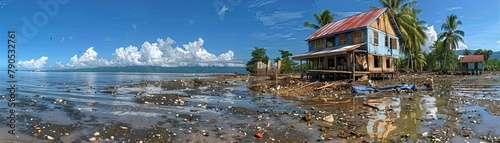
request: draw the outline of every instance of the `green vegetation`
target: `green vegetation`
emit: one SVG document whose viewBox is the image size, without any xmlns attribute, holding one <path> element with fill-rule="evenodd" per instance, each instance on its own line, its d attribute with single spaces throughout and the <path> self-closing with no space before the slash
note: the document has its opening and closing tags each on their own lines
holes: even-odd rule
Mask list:
<svg viewBox="0 0 500 143">
<path fill-rule="evenodd" d="M 293 67 L 294 73 L 303 73 L 304 71 L 304 74 L 307 70 L 307 62 L 303 63 L 302 65 L 298 64 L 294 66 Z"/>
<path fill-rule="evenodd" d="M 495 59 L 490 59 L 486 61 L 484 69 L 485 67 L 485 70 L 500 70 L 500 61 L 498 59 L 494 58 Z"/>
<path fill-rule="evenodd" d="M 463 55 L 471 55 L 472 54 L 470 50 L 466 49 L 465 49 L 463 53 Z"/>
<path fill-rule="evenodd" d="M 247 65 L 246 69 L 251 73 L 256 73 L 257 69 L 257 63 L 260 61 L 266 64 L 269 59 L 269 58 L 266 54 L 266 49 L 262 48 L 255 47 L 254 51 L 252 53 L 252 58 L 247 64 Z M 288 51 L 284 50 L 279 50 L 281 57 L 274 59 L 274 62 L 281 60 L 281 64 L 280 69 L 281 67 L 281 73 L 294 73 L 294 67 L 298 65 L 298 64 L 294 62 L 291 58 L 293 54 Z"/>
<path fill-rule="evenodd" d="M 484 57 L 484 61 L 488 61 L 490 57 L 493 53 L 493 51 L 491 50 L 485 50 L 480 49 L 476 50 L 473 54 L 474 55 L 483 55 Z M 465 54 L 465 51 L 464 52 Z"/>
<path fill-rule="evenodd" d="M 281 57 L 280 58 L 276 58 L 281 60 L 281 72 L 284 73 L 293 73 L 294 71 L 293 67 L 294 67 L 298 64 L 293 61 L 292 61 L 291 57 L 292 55 L 293 54 L 288 51 L 284 50 L 279 50 Z"/>
<path fill-rule="evenodd" d="M 462 25 L 462 23 L 455 14 L 450 14 L 452 15 L 448 16 L 445 22 L 440 28 L 444 31 L 438 35 L 438 40 L 443 40 L 443 44 L 447 47 L 446 50 L 453 50 L 453 51 L 457 49 L 459 45 L 458 43 L 463 41 L 462 36 L 463 38 L 465 34 L 466 33 L 461 30 L 457 29 L 459 25 Z M 450 52 L 445 52 L 444 64 L 443 65 L 446 65 L 448 53 Z M 449 69 L 445 66 L 442 66 L 442 70 L 446 71 Z M 451 55 L 455 55 L 454 53 Z"/>
<path fill-rule="evenodd" d="M 458 56 L 455 55 L 454 51 L 447 49 L 443 42 L 444 41 L 436 40 L 430 48 L 433 51 L 428 54 L 426 54 L 427 65 L 425 69 L 431 71 L 437 71 L 442 70 L 444 66 L 448 69 L 454 69 L 458 68 Z M 447 55 L 452 55 L 450 56 L 445 56 Z M 448 61 L 449 62 L 444 62 L 444 61 Z"/>
<path fill-rule="evenodd" d="M 311 22 L 306 22 L 304 23 L 304 27 L 308 27 L 317 30 L 329 23 L 333 22 L 334 18 L 335 18 L 335 14 L 332 14 L 330 10 L 324 10 L 320 13 L 313 14 L 313 16 L 318 24 L 315 24 Z"/>
<path fill-rule="evenodd" d="M 475 55 L 483 55 L 484 57 L 485 64 L 484 66 L 485 70 L 500 70 L 500 62 L 499 60 L 495 58 L 491 59 L 490 58 L 493 53 L 493 51 L 492 50 L 488 50 L 478 49 L 472 54 Z M 465 54 L 465 51 L 464 52 Z"/>
<path fill-rule="evenodd" d="M 259 61 L 265 63 L 269 60 L 269 58 L 266 54 L 266 49 L 257 47 L 255 47 L 251 54 L 252 58 L 246 65 L 246 70 L 250 72 L 251 73 L 256 73 L 257 69 L 257 64 Z"/>
<path fill-rule="evenodd" d="M 413 71 L 416 67 L 418 70 L 422 70 L 425 64 L 424 54 L 420 46 L 424 44 L 427 37 L 424 31 L 427 28 L 424 26 L 425 22 L 418 19 L 417 15 L 423 11 L 414 7 L 417 3 L 417 1 L 411 1 L 404 3 L 404 0 L 379 0 L 380 4 L 388 9 L 388 11 L 391 21 L 395 21 L 401 34 L 402 39 L 399 39 L 399 43 L 403 50 L 402 49 L 403 54 L 408 57 L 405 59 L 407 67 L 406 68 Z M 373 6 L 371 8 L 373 9 L 378 8 Z"/>
</svg>

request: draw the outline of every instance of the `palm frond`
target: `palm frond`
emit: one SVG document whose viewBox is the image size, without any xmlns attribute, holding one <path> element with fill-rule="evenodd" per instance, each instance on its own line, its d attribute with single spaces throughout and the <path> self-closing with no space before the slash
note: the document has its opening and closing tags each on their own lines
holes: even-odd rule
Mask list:
<svg viewBox="0 0 500 143">
<path fill-rule="evenodd" d="M 465 33 L 464 31 L 460 30 L 456 30 L 452 32 L 456 35 L 459 35 L 463 37 L 464 37 Z"/>
<path fill-rule="evenodd" d="M 304 27 L 306 27 L 316 29 L 320 29 L 320 26 L 317 25 L 310 22 L 306 22 L 304 23 Z"/>
<path fill-rule="evenodd" d="M 369 5 L 370 10 L 380 9 L 379 8 L 379 7 L 371 5 L 370 7 Z"/>
</svg>

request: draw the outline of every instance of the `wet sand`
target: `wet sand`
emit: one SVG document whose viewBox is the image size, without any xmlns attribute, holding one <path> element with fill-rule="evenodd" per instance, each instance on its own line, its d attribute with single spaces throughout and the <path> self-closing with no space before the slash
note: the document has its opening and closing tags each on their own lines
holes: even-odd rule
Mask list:
<svg viewBox="0 0 500 143">
<path fill-rule="evenodd" d="M 271 86 L 255 88 L 252 85 L 269 81 L 242 75 L 213 78 L 130 82 L 125 84 L 102 87 L 90 87 L 84 84 L 73 88 L 61 85 L 58 92 L 68 92 L 66 98 L 54 98 L 44 95 L 20 97 L 17 128 L 19 137 L 7 134 L 6 121 L 2 120 L 0 126 L 0 141 L 27 142 L 206 142 L 379 142 L 399 142 L 403 141 L 418 142 L 478 142 L 483 141 L 498 142 L 500 126 L 500 107 L 498 103 L 500 98 L 500 77 L 495 73 L 489 73 L 479 76 L 418 74 L 406 74 L 397 79 L 374 82 L 380 86 L 404 83 L 423 83 L 430 77 L 434 78 L 435 88 L 431 91 L 417 91 L 409 93 L 398 93 L 394 91 L 353 95 L 346 91 L 345 84 L 308 92 L 325 84 L 312 85 L 309 89 L 304 88 L 294 94 L 282 92 L 296 86 L 297 80 L 287 80 L 288 84 L 280 83 L 281 94 L 273 94 Z M 329 115 L 333 115 L 333 122 L 324 121 Z M 365 84 L 362 82 L 354 82 L 351 84 Z M 1 114 L 3 119 L 8 115 Z"/>
</svg>

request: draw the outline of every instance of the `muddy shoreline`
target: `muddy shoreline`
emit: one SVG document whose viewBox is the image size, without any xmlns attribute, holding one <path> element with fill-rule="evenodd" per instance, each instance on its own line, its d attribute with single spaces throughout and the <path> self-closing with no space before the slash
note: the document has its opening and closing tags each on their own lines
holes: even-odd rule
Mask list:
<svg viewBox="0 0 500 143">
<path fill-rule="evenodd" d="M 487 73 L 480 76 L 421 74 L 401 74 L 397 79 L 377 80 L 342 81 L 326 82 L 304 82 L 292 76 L 284 76 L 277 82 L 265 78 L 239 74 L 235 75 L 217 75 L 213 78 L 132 82 L 121 85 L 97 87 L 61 88 L 61 92 L 90 94 L 96 96 L 91 98 L 106 96 L 118 101 L 131 102 L 123 105 L 111 105 L 107 103 L 78 101 L 67 98 L 47 98 L 43 95 L 20 98 L 22 102 L 18 107 L 23 111 L 18 115 L 20 138 L 2 134 L 0 138 L 10 141 L 29 142 L 34 140 L 48 142 L 262 142 L 306 142 L 327 141 L 336 142 L 340 141 L 355 142 L 400 142 L 404 141 L 419 142 L 477 142 L 482 141 L 499 142 L 500 134 L 494 127 L 500 128 L 500 124 L 488 122 L 493 119 L 499 119 L 500 109 L 499 103 L 500 77 L 497 72 Z M 427 90 L 408 92 L 389 91 L 352 95 L 350 85 L 372 85 L 381 87 L 403 83 L 430 84 L 428 79 L 432 79 L 433 90 Z M 6 130 L 6 122 L 2 121 L 1 131 Z"/>
</svg>

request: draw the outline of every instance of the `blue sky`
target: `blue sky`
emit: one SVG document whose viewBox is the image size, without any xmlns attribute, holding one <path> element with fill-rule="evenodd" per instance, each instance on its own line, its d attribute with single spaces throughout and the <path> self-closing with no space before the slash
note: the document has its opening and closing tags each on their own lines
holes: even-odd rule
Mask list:
<svg viewBox="0 0 500 143">
<path fill-rule="evenodd" d="M 119 2 L 113 1 L 91 0 L 82 1 L 72 0 L 42 0 L 38 1 L 24 0 L 2 0 L 0 4 L 0 31 L 6 32 L 0 35 L 0 39 L 7 39 L 7 30 L 17 30 L 17 59 L 21 67 L 32 68 L 42 68 L 61 67 L 70 68 L 121 65 L 149 65 L 172 66 L 194 65 L 203 66 L 242 66 L 249 57 L 253 47 L 263 47 L 267 49 L 268 55 L 272 58 L 279 56 L 278 49 L 290 50 L 294 55 L 306 52 L 307 48 L 304 39 L 315 31 L 301 26 L 306 21 L 313 21 L 312 14 L 327 8 L 337 14 L 336 20 L 348 16 L 369 10 L 370 5 L 379 6 L 378 0 L 309 0 L 305 1 L 265 0 L 248 1 L 236 0 L 203 0 L 181 1 L 149 0 L 123 0 Z M 446 17 L 452 13 L 458 15 L 463 24 L 458 28 L 466 32 L 465 43 L 461 47 L 471 49 L 491 49 L 495 51 L 500 51 L 500 0 L 485 0 L 480 2 L 469 0 L 451 2 L 447 0 L 421 0 L 417 6 L 424 11 L 419 17 L 435 30 L 426 31 L 430 36 L 429 43 L 433 42 L 435 34 L 441 32 L 440 28 Z M 54 3 L 57 7 L 53 13 L 47 12 L 40 3 Z M 27 23 L 32 23 L 36 32 L 25 28 Z M 0 65 L 3 70 L 7 65 L 6 58 Z M 48 10 L 54 10 L 54 6 L 50 5 Z M 6 54 L 7 49 L 0 52 Z"/>
</svg>

